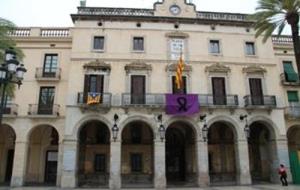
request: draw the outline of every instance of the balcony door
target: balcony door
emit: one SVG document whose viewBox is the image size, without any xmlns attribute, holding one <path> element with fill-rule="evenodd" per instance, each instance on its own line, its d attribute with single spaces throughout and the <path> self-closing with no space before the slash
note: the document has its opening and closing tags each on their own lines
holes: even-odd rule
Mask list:
<svg viewBox="0 0 300 190">
<path fill-rule="evenodd" d="M 214 105 L 225 105 L 227 104 L 226 99 L 226 91 L 225 82 L 225 78 L 221 77 L 213 77 L 212 80 L 212 85 L 213 97 L 213 101 Z"/>
<path fill-rule="evenodd" d="M 52 114 L 53 112 L 53 105 L 54 101 L 55 89 L 54 87 L 41 87 L 40 90 L 39 100 L 38 109 L 38 114 Z"/>
<path fill-rule="evenodd" d="M 262 86 L 262 82 L 260 78 L 251 78 L 249 79 L 250 93 L 251 97 L 252 105 L 264 105 L 263 94 Z"/>
<path fill-rule="evenodd" d="M 43 77 L 55 77 L 56 75 L 58 59 L 58 55 L 56 54 L 46 54 L 45 56 L 43 70 Z"/>
<path fill-rule="evenodd" d="M 176 76 L 172 76 L 172 93 L 175 94 L 186 94 L 187 92 L 187 87 L 186 89 L 187 83 L 186 76 L 182 76 L 183 85 L 182 88 L 178 89 L 176 83 Z"/>
<path fill-rule="evenodd" d="M 145 76 L 141 75 L 132 75 L 131 78 L 131 104 L 145 104 Z"/>
<path fill-rule="evenodd" d="M 100 97 L 100 102 L 102 102 L 103 93 L 104 83 L 104 75 L 85 75 L 84 93 L 84 102 L 88 101 L 87 100 L 87 97 L 88 93 L 92 92 L 93 93 L 100 93 L 101 99 Z"/>
</svg>

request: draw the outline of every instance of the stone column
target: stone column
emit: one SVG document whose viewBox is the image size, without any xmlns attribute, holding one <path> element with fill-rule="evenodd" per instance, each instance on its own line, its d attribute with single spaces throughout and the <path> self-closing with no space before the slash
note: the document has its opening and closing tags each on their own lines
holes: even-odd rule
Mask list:
<svg viewBox="0 0 300 190">
<path fill-rule="evenodd" d="M 24 185 L 26 173 L 26 169 L 28 153 L 28 142 L 26 141 L 16 141 L 15 143 L 15 147 L 14 158 L 12 175 L 11 182 L 11 187 L 20 187 Z"/>
<path fill-rule="evenodd" d="M 65 139 L 67 140 L 63 140 L 62 147 L 63 152 L 62 159 L 62 164 L 61 171 L 62 169 L 61 180 L 61 187 L 64 188 L 73 188 L 77 186 L 77 179 L 76 175 L 77 171 L 77 140 L 71 140 Z"/>
<path fill-rule="evenodd" d="M 159 190 L 166 189 L 166 172 L 165 159 L 166 161 L 165 154 L 165 141 L 160 141 L 162 140 L 158 139 L 154 141 L 154 181 L 155 189 Z"/>
<path fill-rule="evenodd" d="M 206 141 L 205 143 L 202 139 L 198 141 L 196 146 L 197 148 L 197 158 L 198 176 L 198 183 L 199 187 L 208 187 L 210 182 L 209 171 L 209 167 L 208 169 L 209 164 L 208 159 L 208 146 Z"/>
<path fill-rule="evenodd" d="M 250 172 L 249 152 L 248 148 L 248 144 L 247 140 L 243 139 L 238 141 L 236 145 L 236 152 L 237 178 L 237 183 L 240 185 L 250 185 L 252 182 Z"/>
<path fill-rule="evenodd" d="M 57 176 L 56 185 L 59 186 L 61 185 L 61 179 L 63 170 L 62 169 L 63 153 L 63 148 L 62 148 L 63 146 L 61 142 L 59 142 L 58 147 L 58 156 L 57 160 L 58 158 L 57 163 Z"/>
<path fill-rule="evenodd" d="M 121 189 L 121 142 L 117 140 L 116 142 L 112 141 L 111 140 L 110 149 L 110 171 L 109 184 L 109 188 L 113 190 L 116 190 Z"/>
</svg>

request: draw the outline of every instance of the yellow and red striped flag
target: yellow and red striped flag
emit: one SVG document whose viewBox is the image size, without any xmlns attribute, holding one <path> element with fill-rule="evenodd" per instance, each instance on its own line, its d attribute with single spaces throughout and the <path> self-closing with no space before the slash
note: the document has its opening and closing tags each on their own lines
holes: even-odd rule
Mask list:
<svg viewBox="0 0 300 190">
<path fill-rule="evenodd" d="M 181 53 L 179 60 L 178 65 L 177 63 L 176 76 L 176 85 L 177 89 L 181 89 L 183 86 L 183 81 L 182 76 L 184 68 L 184 63 L 182 58 L 182 54 Z"/>
</svg>

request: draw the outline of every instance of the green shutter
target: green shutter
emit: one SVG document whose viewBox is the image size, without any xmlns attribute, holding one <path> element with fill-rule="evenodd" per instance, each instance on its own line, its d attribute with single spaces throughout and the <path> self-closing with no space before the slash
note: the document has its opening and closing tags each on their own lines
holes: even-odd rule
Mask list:
<svg viewBox="0 0 300 190">
<path fill-rule="evenodd" d="M 299 102 L 298 93 L 297 91 L 289 91 L 287 92 L 288 98 L 288 102 Z"/>
<path fill-rule="evenodd" d="M 289 153 L 290 157 L 290 163 L 291 171 L 294 185 L 295 184 L 300 184 L 300 159 L 297 154 L 297 151 L 292 151 Z"/>
<path fill-rule="evenodd" d="M 297 82 L 299 78 L 298 79 L 298 75 L 294 70 L 291 62 L 283 62 L 285 77 L 286 75 L 286 81 L 289 82 Z"/>
</svg>

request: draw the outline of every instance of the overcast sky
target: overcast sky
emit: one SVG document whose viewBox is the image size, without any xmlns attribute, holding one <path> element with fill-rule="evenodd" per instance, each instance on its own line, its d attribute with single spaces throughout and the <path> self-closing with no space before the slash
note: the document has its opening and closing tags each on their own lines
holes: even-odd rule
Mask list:
<svg viewBox="0 0 300 190">
<path fill-rule="evenodd" d="M 0 17 L 8 19 L 14 22 L 18 26 L 47 26 L 51 27 L 58 26 L 62 27 L 65 26 L 72 26 L 72 22 L 70 16 L 71 13 L 76 13 L 80 0 L 0 0 Z M 195 4 L 198 11 L 232 12 L 239 13 L 253 13 L 255 10 L 257 0 L 193 0 L 194 5 Z M 87 0 L 87 6 L 108 7 L 121 7 L 144 8 L 153 8 L 153 3 L 158 0 Z"/>
</svg>

